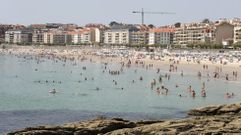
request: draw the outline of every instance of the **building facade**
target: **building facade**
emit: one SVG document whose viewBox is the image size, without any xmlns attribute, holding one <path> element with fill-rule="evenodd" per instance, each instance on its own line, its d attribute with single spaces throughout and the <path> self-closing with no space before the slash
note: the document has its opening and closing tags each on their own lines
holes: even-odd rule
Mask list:
<svg viewBox="0 0 241 135">
<path fill-rule="evenodd" d="M 74 32 L 70 33 L 72 36 L 72 42 L 73 44 L 77 44 L 81 43 L 81 34 L 78 33 L 80 32 Z"/>
<path fill-rule="evenodd" d="M 234 27 L 234 43 L 241 43 L 241 25 L 239 26 Z"/>
<path fill-rule="evenodd" d="M 39 30 L 35 29 L 37 30 L 33 30 L 32 39 L 32 43 L 35 44 L 43 44 L 44 42 L 44 31 L 43 30 Z"/>
<path fill-rule="evenodd" d="M 91 28 L 85 28 L 83 29 L 79 29 L 75 31 L 71 32 L 69 32 L 69 36 L 70 34 L 72 38 L 72 43 L 75 44 L 92 44 L 96 42 L 96 35 L 95 31 L 96 33 L 95 29 Z"/>
<path fill-rule="evenodd" d="M 173 40 L 173 36 L 174 30 L 173 28 L 153 28 L 155 29 L 151 29 L 149 32 L 149 45 L 168 45 L 172 44 Z"/>
<path fill-rule="evenodd" d="M 128 44 L 130 43 L 129 38 L 129 30 L 127 29 L 121 29 L 119 30 L 109 30 L 105 31 L 105 39 L 104 43 L 107 44 Z"/>
<path fill-rule="evenodd" d="M 125 25 L 121 24 L 119 25 L 115 25 L 110 28 L 110 29 L 105 31 L 104 42 L 105 44 L 120 45 L 126 45 L 131 44 L 130 36 L 132 32 L 135 32 L 139 30 L 134 26 L 132 25 Z"/>
<path fill-rule="evenodd" d="M 5 34 L 5 42 L 8 43 L 12 43 L 16 44 L 21 43 L 25 44 L 28 43 L 32 43 L 32 31 L 28 30 L 8 30 L 10 31 L 6 31 Z"/>
<path fill-rule="evenodd" d="M 81 43 L 86 44 L 91 44 L 95 42 L 95 35 L 96 37 L 95 33 L 95 29 L 89 28 L 85 28 L 87 29 L 83 29 L 81 32 L 80 38 L 82 39 L 80 39 Z"/>
<path fill-rule="evenodd" d="M 186 45 L 191 44 L 208 43 L 212 42 L 216 39 L 214 39 L 215 35 L 215 27 L 211 24 L 198 23 L 195 23 L 191 24 L 187 24 L 181 25 L 181 27 L 180 28 L 176 28 L 174 34 L 173 39 L 173 43 L 176 45 Z"/>
<path fill-rule="evenodd" d="M 0 43 L 5 42 L 5 32 L 9 30 L 14 28 L 14 26 L 12 25 L 8 25 L 0 24 Z"/>
<path fill-rule="evenodd" d="M 71 35 L 67 34 L 64 32 L 56 30 L 52 30 L 54 31 L 45 32 L 44 35 L 44 44 L 66 44 L 71 43 L 72 40 Z"/>
<path fill-rule="evenodd" d="M 223 44 L 225 42 L 231 42 L 229 41 L 233 42 L 230 40 L 233 40 L 234 36 L 234 26 L 226 22 L 223 22 L 221 23 L 216 26 L 215 35 L 215 42 L 218 44 Z"/>
<path fill-rule="evenodd" d="M 147 45 L 149 40 L 149 35 L 148 31 L 142 30 L 144 31 L 134 31 L 130 33 L 130 43 L 133 45 Z"/>
<path fill-rule="evenodd" d="M 93 44 L 97 44 L 104 43 L 104 38 L 105 34 L 104 36 L 105 33 L 104 33 L 108 28 L 108 27 L 102 24 L 88 24 L 84 27 L 92 29 L 93 30 L 95 31 L 91 33 L 93 34 L 93 33 L 96 35 L 93 35 L 92 40 L 94 39 L 94 41 L 92 41 Z"/>
</svg>

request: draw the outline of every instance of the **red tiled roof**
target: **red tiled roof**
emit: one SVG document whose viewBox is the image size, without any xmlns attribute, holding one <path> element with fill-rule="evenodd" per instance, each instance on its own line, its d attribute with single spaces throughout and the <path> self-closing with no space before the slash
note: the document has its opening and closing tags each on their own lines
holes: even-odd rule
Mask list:
<svg viewBox="0 0 241 135">
<path fill-rule="evenodd" d="M 153 28 L 155 29 L 150 29 L 150 32 L 160 33 L 163 32 L 172 32 L 176 31 L 172 28 Z"/>
</svg>

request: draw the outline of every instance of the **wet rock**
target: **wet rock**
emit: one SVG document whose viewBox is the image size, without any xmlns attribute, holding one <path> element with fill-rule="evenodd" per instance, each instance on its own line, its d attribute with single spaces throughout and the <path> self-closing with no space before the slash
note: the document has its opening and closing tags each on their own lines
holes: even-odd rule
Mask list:
<svg viewBox="0 0 241 135">
<path fill-rule="evenodd" d="M 237 129 L 241 130 L 241 119 L 240 118 L 236 118 L 238 119 L 235 119 L 226 125 L 225 128 L 233 129 Z"/>
<path fill-rule="evenodd" d="M 194 116 L 201 116 L 212 115 L 216 115 L 218 111 L 222 106 L 208 106 L 210 107 L 206 107 L 194 109 L 189 111 L 188 114 Z"/>
<path fill-rule="evenodd" d="M 132 122 L 118 118 L 112 119 L 97 119 L 89 121 L 70 123 L 59 126 L 43 126 L 32 128 L 27 128 L 23 130 L 7 134 L 10 135 L 143 135 L 178 134 L 183 135 L 192 134 L 194 135 L 199 134 L 208 135 L 231 134 L 241 134 L 241 112 L 240 114 L 241 107 L 241 103 L 237 104 L 225 105 L 213 106 L 205 107 L 191 110 L 188 114 L 194 116 L 189 118 L 178 120 L 156 121 L 148 121 Z"/>
<path fill-rule="evenodd" d="M 33 128 L 27 128 L 21 131 L 17 131 L 12 133 L 7 134 L 9 135 L 58 135 L 74 135 L 72 134 L 79 135 L 94 135 L 106 133 L 114 130 L 126 128 L 132 128 L 136 126 L 136 124 L 132 122 L 126 121 L 125 120 L 116 118 L 117 119 L 97 119 L 95 120 L 82 122 L 70 123 L 60 126 L 41 126 Z"/>
<path fill-rule="evenodd" d="M 195 109 L 189 111 L 188 114 L 194 116 L 203 116 L 214 115 L 218 115 L 231 114 L 229 115 L 240 113 L 241 109 L 241 103 L 237 103 L 239 104 L 224 105 L 212 106 L 206 107 Z"/>
<path fill-rule="evenodd" d="M 232 114 L 239 113 L 241 109 L 241 105 L 239 104 L 233 104 L 229 105 L 226 105 L 220 108 L 217 113 L 220 114 Z"/>
</svg>

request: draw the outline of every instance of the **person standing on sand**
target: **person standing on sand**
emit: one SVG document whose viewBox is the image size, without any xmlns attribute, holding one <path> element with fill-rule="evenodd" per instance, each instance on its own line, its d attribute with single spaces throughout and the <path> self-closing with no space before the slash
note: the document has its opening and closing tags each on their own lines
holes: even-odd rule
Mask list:
<svg viewBox="0 0 241 135">
<path fill-rule="evenodd" d="M 160 72 L 160 68 L 158 68 L 157 71 L 158 74 Z"/>
<path fill-rule="evenodd" d="M 225 77 L 227 81 L 229 81 L 229 77 L 227 73 L 226 76 L 227 77 Z"/>
<path fill-rule="evenodd" d="M 198 77 L 201 78 L 201 72 L 199 70 L 198 75 Z"/>
</svg>

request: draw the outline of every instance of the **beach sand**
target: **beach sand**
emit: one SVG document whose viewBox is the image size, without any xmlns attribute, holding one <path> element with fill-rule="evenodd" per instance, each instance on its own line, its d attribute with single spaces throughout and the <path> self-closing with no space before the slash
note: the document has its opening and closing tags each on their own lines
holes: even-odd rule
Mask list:
<svg viewBox="0 0 241 135">
<path fill-rule="evenodd" d="M 208 72 L 211 76 L 212 73 L 218 69 L 218 70 L 222 70 L 222 74 L 223 76 L 227 74 L 232 75 L 234 71 L 239 73 L 237 74 L 238 78 L 235 80 L 241 82 L 241 80 L 239 77 L 241 69 L 241 61 L 236 61 L 232 63 L 222 64 L 221 65 L 219 61 L 215 62 L 216 63 L 206 60 L 201 60 L 198 62 L 194 60 L 186 61 L 188 60 L 184 57 L 178 58 L 171 56 L 165 56 L 160 59 L 162 60 L 155 60 L 148 57 L 144 58 L 137 58 L 136 56 L 143 52 L 132 50 L 131 49 L 132 55 L 125 57 L 124 57 L 99 56 L 95 54 L 103 49 L 101 48 L 94 48 L 87 46 L 80 46 L 82 47 L 76 46 L 8 46 L 7 49 L 0 49 L 0 52 L 5 53 L 10 53 L 18 55 L 20 54 L 27 55 L 36 55 L 34 56 L 43 55 L 53 55 L 57 57 L 75 58 L 76 59 L 83 58 L 89 60 L 93 62 L 108 63 L 114 62 L 119 63 L 121 62 L 128 63 L 129 59 L 133 64 L 136 60 L 137 61 L 144 63 L 145 67 L 150 65 L 154 68 L 158 68 L 162 70 L 168 71 L 170 67 L 170 65 L 172 65 L 176 66 L 178 70 L 175 72 L 179 73 L 183 72 L 181 71 L 191 71 L 198 74 L 199 70 L 202 74 L 207 74 Z M 207 65 L 209 69 L 203 69 L 203 65 Z M 186 73 L 184 72 L 184 74 L 189 74 L 186 72 Z M 110 51 L 113 49 L 109 49 Z M 176 62 L 179 61 L 178 63 Z"/>
</svg>

